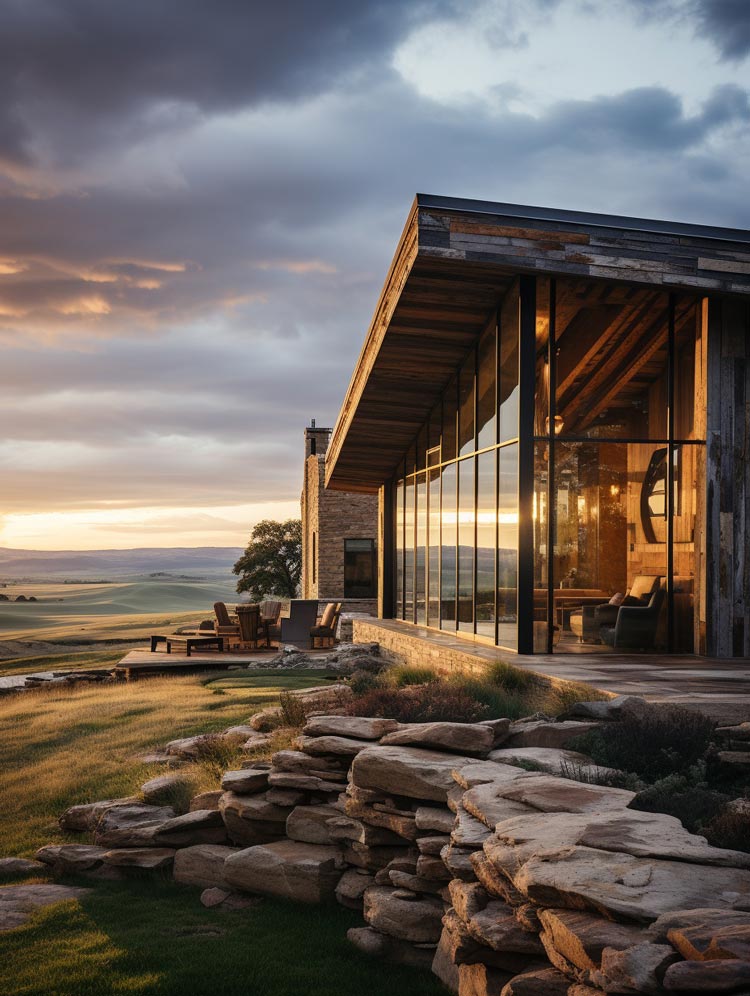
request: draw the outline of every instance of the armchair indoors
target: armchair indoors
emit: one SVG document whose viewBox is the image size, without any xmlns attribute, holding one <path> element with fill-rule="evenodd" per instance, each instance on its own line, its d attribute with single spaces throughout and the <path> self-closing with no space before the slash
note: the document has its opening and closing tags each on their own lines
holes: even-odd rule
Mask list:
<svg viewBox="0 0 750 996">
<path fill-rule="evenodd" d="M 601 643 L 603 638 L 602 628 L 615 628 L 620 607 L 642 607 L 634 604 L 637 600 L 646 606 L 653 592 L 659 588 L 662 578 L 658 575 L 637 575 L 634 579 L 631 587 L 625 596 L 621 594 L 612 596 L 610 600 L 601 604 L 589 604 L 570 614 L 570 627 L 582 643 Z"/>
<path fill-rule="evenodd" d="M 615 627 L 604 627 L 601 631 L 604 642 L 616 649 L 630 649 L 647 650 L 655 647 L 659 618 L 666 594 L 665 590 L 661 587 L 652 592 L 648 604 L 643 606 L 622 605 L 618 611 Z"/>
</svg>

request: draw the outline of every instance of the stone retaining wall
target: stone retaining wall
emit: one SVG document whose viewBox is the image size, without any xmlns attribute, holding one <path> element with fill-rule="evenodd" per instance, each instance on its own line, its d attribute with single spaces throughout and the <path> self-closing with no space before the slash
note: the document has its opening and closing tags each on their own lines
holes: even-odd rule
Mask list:
<svg viewBox="0 0 750 996">
<path fill-rule="evenodd" d="M 92 830 L 93 844 L 42 848 L 37 858 L 60 869 L 111 875 L 129 867 L 173 868 L 176 880 L 210 890 L 210 902 L 237 901 L 236 893 L 258 893 L 315 904 L 331 898 L 363 912 L 364 925 L 349 932 L 350 941 L 370 954 L 424 966 L 461 996 L 594 996 L 598 993 L 750 992 L 750 854 L 716 849 L 669 816 L 629 810 L 632 792 L 559 777 L 562 762 L 577 759 L 583 770 L 587 760 L 565 749 L 569 739 L 642 706 L 641 699 L 622 698 L 576 706 L 576 719 L 417 724 L 333 714 L 311 716 L 293 749 L 276 752 L 270 764 L 253 762 L 224 776 L 221 792 L 195 800 L 199 808 L 179 817 L 159 802 L 159 792 L 143 787 L 150 804 L 129 798 L 73 808 L 61 818 L 64 828 Z M 252 750 L 262 734 L 237 726 L 223 736 L 247 739 Z M 176 741 L 168 748 L 175 752 L 195 750 L 191 742 Z M 513 765 L 524 758 L 547 770 L 530 771 Z M 349 690 L 341 685 L 336 708 L 342 710 Z"/>
</svg>

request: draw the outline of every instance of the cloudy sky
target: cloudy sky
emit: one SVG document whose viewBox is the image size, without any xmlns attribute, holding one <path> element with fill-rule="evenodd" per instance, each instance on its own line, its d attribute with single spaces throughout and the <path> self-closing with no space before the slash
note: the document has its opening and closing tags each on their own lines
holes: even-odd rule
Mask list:
<svg viewBox="0 0 750 996">
<path fill-rule="evenodd" d="M 332 425 L 415 191 L 750 228 L 750 2 L 740 0 L 277 0 L 0 0 L 0 545 L 48 549 L 188 545 L 242 545 L 257 518 L 295 514 L 301 481 L 302 430 L 311 418 Z"/>
</svg>

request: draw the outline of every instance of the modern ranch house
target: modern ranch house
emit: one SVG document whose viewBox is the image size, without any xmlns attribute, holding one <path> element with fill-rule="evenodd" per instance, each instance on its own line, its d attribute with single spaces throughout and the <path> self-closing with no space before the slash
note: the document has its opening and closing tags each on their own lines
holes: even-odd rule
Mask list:
<svg viewBox="0 0 750 996">
<path fill-rule="evenodd" d="M 327 451 L 326 487 L 379 495 L 379 615 L 521 653 L 690 653 L 719 657 L 750 657 L 750 460 L 750 235 L 747 231 L 418 195 L 398 246 Z"/>
</svg>

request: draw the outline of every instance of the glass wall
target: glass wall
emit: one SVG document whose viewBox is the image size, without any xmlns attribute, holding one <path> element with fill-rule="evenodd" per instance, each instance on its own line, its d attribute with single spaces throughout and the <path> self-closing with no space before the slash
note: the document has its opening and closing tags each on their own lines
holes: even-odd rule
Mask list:
<svg viewBox="0 0 750 996">
<path fill-rule="evenodd" d="M 698 608 L 701 506 L 700 485 L 704 472 L 705 404 L 701 401 L 707 360 L 698 298 L 594 280 L 553 279 L 520 277 L 505 294 L 470 353 L 458 364 L 440 399 L 415 437 L 395 478 L 395 607 L 396 617 L 517 650 L 520 612 L 524 651 L 697 650 L 701 640 Z M 519 507 L 527 508 L 534 522 L 519 529 Z M 618 614 L 621 607 L 643 611 Z"/>
<path fill-rule="evenodd" d="M 395 612 L 398 617 L 514 649 L 517 645 L 517 580 L 519 343 L 519 296 L 517 283 L 507 294 L 498 313 L 492 315 L 476 345 L 456 371 L 424 428 L 420 431 L 396 482 Z"/>
</svg>

